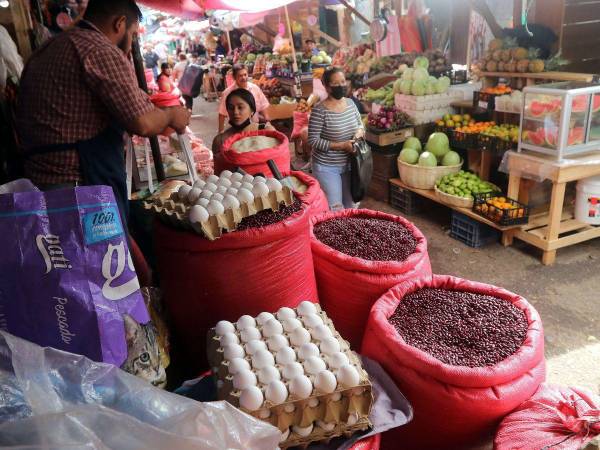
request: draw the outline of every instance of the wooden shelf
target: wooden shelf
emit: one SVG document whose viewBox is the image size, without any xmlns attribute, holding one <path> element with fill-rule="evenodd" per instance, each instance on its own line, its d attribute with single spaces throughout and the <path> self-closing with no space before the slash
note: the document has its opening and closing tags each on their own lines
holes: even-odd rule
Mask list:
<svg viewBox="0 0 600 450">
<path fill-rule="evenodd" d="M 481 72 L 480 77 L 520 78 L 544 80 L 559 81 L 578 81 L 591 82 L 593 78 L 593 74 L 592 74 L 561 72 L 551 72 L 529 73 L 496 72 Z"/>
<path fill-rule="evenodd" d="M 433 189 L 429 190 L 410 187 L 403 183 L 399 178 L 389 180 L 391 183 L 403 189 L 409 190 L 423 197 L 427 198 L 467 216 L 484 224 L 494 228 L 502 232 L 519 228 L 520 228 L 524 225 L 501 226 L 476 213 L 469 208 L 459 207 L 447 204 L 440 201 Z"/>
</svg>

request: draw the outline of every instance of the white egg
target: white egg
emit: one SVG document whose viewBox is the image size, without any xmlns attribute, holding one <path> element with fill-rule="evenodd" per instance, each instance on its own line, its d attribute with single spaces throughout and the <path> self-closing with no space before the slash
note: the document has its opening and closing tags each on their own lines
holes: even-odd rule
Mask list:
<svg viewBox="0 0 600 450">
<path fill-rule="evenodd" d="M 216 184 L 218 182 L 219 178 L 219 177 L 213 174 L 214 175 L 211 175 L 206 179 L 207 183 L 211 183 Z"/>
<path fill-rule="evenodd" d="M 278 192 L 282 191 L 283 187 L 280 181 L 276 179 L 272 178 L 267 180 L 266 184 L 270 192 Z"/>
<path fill-rule="evenodd" d="M 302 320 L 304 324 L 307 328 L 314 328 L 324 323 L 321 317 L 317 314 L 307 314 L 302 317 Z"/>
<path fill-rule="evenodd" d="M 216 324 L 215 331 L 217 335 L 221 336 L 226 333 L 231 333 L 235 332 L 235 328 L 233 324 L 230 322 L 225 320 L 221 320 L 223 321 L 220 321 Z"/>
<path fill-rule="evenodd" d="M 203 190 L 200 196 L 202 198 L 206 199 L 210 199 L 213 195 L 214 193 L 211 191 L 207 190 Z"/>
<path fill-rule="evenodd" d="M 312 356 L 318 357 L 320 352 L 319 353 L 319 349 L 314 343 L 310 342 L 302 345 L 298 350 L 298 355 L 300 359 L 304 361 L 305 360 Z"/>
<path fill-rule="evenodd" d="M 237 198 L 238 189 L 230 187 L 230 188 L 227 189 L 226 196 L 229 195 L 231 195 Z M 239 200 L 238 203 L 239 205 Z"/>
<path fill-rule="evenodd" d="M 229 361 L 229 366 L 228 370 L 229 374 L 234 375 L 243 369 L 250 370 L 250 365 L 247 360 L 246 360 L 242 358 L 234 358 Z"/>
<path fill-rule="evenodd" d="M 289 333 L 300 327 L 302 327 L 302 323 L 296 318 L 288 318 L 283 321 L 283 327 L 285 331 Z"/>
<path fill-rule="evenodd" d="M 229 178 L 234 174 L 229 170 L 223 170 L 220 174 L 220 178 Z"/>
<path fill-rule="evenodd" d="M 198 188 L 202 190 L 206 184 L 205 180 L 199 179 L 194 182 L 193 187 Z"/>
<path fill-rule="evenodd" d="M 319 400 L 316 398 L 311 398 L 308 402 L 308 406 L 312 408 L 314 408 L 318 406 L 319 404 Z"/>
<path fill-rule="evenodd" d="M 196 204 L 201 206 L 205 208 L 207 208 L 210 201 L 208 200 L 210 199 L 203 198 L 199 198 L 196 202 Z"/>
<path fill-rule="evenodd" d="M 268 196 L 269 192 L 269 190 L 266 184 L 264 183 L 255 183 L 253 187 L 252 192 L 255 197 L 263 197 Z"/>
<path fill-rule="evenodd" d="M 251 191 L 247 189 L 241 188 L 238 190 L 237 197 L 241 204 L 242 203 L 252 203 L 254 200 L 254 196 Z"/>
<path fill-rule="evenodd" d="M 334 422 L 329 422 L 329 423 L 319 420 L 316 421 L 318 427 L 326 431 L 326 432 L 330 432 L 334 430 L 336 425 L 336 423 Z"/>
<path fill-rule="evenodd" d="M 267 179 L 261 176 L 257 176 L 253 178 L 252 182 L 253 184 L 260 183 L 266 183 Z"/>
<path fill-rule="evenodd" d="M 258 350 L 252 357 L 252 365 L 254 369 L 261 369 L 267 366 L 273 366 L 275 363 L 273 355 L 267 350 Z"/>
<path fill-rule="evenodd" d="M 290 430 L 289 428 L 282 432 L 281 433 L 280 443 L 281 443 L 287 440 L 289 436 L 290 432 Z"/>
<path fill-rule="evenodd" d="M 217 202 L 222 203 L 224 197 L 222 194 L 215 192 L 211 198 L 210 200 L 213 201 Z"/>
<path fill-rule="evenodd" d="M 267 341 L 268 347 L 271 351 L 276 352 L 280 350 L 280 349 L 289 345 L 287 338 L 284 335 L 278 334 L 275 335 L 270 337 Z"/>
<path fill-rule="evenodd" d="M 261 312 L 256 318 L 256 323 L 257 321 L 258 325 L 264 325 L 264 323 L 271 319 L 275 319 L 275 318 L 272 313 L 266 312 Z"/>
<path fill-rule="evenodd" d="M 265 419 L 269 418 L 271 415 L 271 411 L 268 409 L 264 409 L 260 411 L 259 412 L 259 418 L 264 420 Z"/>
<path fill-rule="evenodd" d="M 347 364 L 349 364 L 349 360 L 346 354 L 339 352 L 337 352 L 332 354 L 327 357 L 327 361 L 330 368 L 336 370 L 343 366 Z"/>
<path fill-rule="evenodd" d="M 223 214 L 224 212 L 224 208 L 221 202 L 219 201 L 213 200 L 211 199 L 207 208 L 207 212 L 208 211 L 210 215 L 214 215 Z M 216 194 L 214 195 L 218 195 L 220 194 Z"/>
<path fill-rule="evenodd" d="M 191 207 L 189 214 L 189 219 L 191 223 L 199 223 L 206 222 L 209 218 L 209 214 L 206 208 L 199 205 L 195 205 Z"/>
<path fill-rule="evenodd" d="M 233 182 L 238 182 L 243 179 L 243 175 L 238 172 L 233 172 L 230 178 L 232 181 Z"/>
<path fill-rule="evenodd" d="M 312 384 L 309 378 L 305 375 L 299 375 L 291 380 L 289 384 L 289 389 L 291 394 L 295 395 L 297 398 L 302 399 L 306 398 L 310 396 L 312 392 Z"/>
<path fill-rule="evenodd" d="M 306 437 L 310 435 L 312 433 L 314 425 L 312 424 L 311 424 L 307 427 L 292 426 L 292 430 L 293 432 L 301 437 Z"/>
<path fill-rule="evenodd" d="M 262 330 L 264 336 L 268 338 L 277 334 L 282 334 L 283 332 L 283 327 L 279 321 L 274 318 L 271 319 L 264 323 Z"/>
<path fill-rule="evenodd" d="M 290 363 L 296 361 L 296 354 L 292 348 L 290 347 L 282 347 L 277 353 L 275 358 L 277 363 L 281 365 L 285 365 Z"/>
<path fill-rule="evenodd" d="M 336 390 L 337 384 L 337 380 L 335 376 L 331 371 L 327 370 L 323 370 L 316 375 L 315 382 L 315 388 L 322 392 L 327 394 L 331 393 Z"/>
<path fill-rule="evenodd" d="M 330 354 L 336 353 L 340 351 L 340 344 L 338 339 L 332 336 L 324 339 L 319 343 L 321 352 L 327 355 L 332 355 Z"/>
<path fill-rule="evenodd" d="M 254 179 L 254 177 L 253 176 L 249 174 L 245 174 L 244 176 L 243 174 L 242 182 L 249 182 L 251 183 Z"/>
<path fill-rule="evenodd" d="M 297 311 L 300 316 L 304 316 L 310 314 L 315 314 L 318 312 L 316 307 L 314 303 L 309 301 L 302 301 L 297 307 Z"/>
<path fill-rule="evenodd" d="M 231 186 L 230 189 L 232 188 L 240 190 L 239 189 L 241 188 L 242 184 L 242 183 L 238 181 L 234 181 Z"/>
<path fill-rule="evenodd" d="M 218 184 L 219 188 L 223 188 L 226 189 L 230 188 L 232 183 L 229 179 L 225 178 L 226 179 L 220 179 Z"/>
<path fill-rule="evenodd" d="M 247 388 L 251 386 L 256 386 L 257 382 L 256 376 L 252 370 L 246 369 L 240 369 L 237 373 L 233 375 L 233 384 L 234 388 L 238 390 L 242 390 Z"/>
<path fill-rule="evenodd" d="M 290 335 L 290 339 L 291 343 L 295 346 L 300 346 L 311 341 L 311 337 L 310 333 L 306 329 L 302 327 L 298 327 L 292 331 Z"/>
<path fill-rule="evenodd" d="M 265 342 L 261 340 L 255 339 L 253 340 L 249 340 L 245 345 L 245 350 L 248 355 L 254 355 L 257 351 L 262 350 L 266 350 L 267 348 Z M 242 333 L 252 329 L 253 328 L 248 328 L 250 329 L 243 330 Z"/>
<path fill-rule="evenodd" d="M 254 327 L 256 326 L 256 322 L 254 318 L 252 316 L 248 315 L 244 315 L 240 317 L 236 323 L 236 328 L 240 331 L 249 327 Z"/>
<path fill-rule="evenodd" d="M 233 344 L 238 344 L 239 342 L 238 336 L 234 333 L 230 332 L 227 332 L 221 336 L 219 342 L 220 342 L 220 346 L 223 347 L 226 345 Z"/>
<path fill-rule="evenodd" d="M 294 310 L 288 307 L 281 307 L 276 314 L 278 319 L 281 321 L 285 321 L 285 319 L 291 318 L 295 318 L 296 314 Z"/>
<path fill-rule="evenodd" d="M 187 196 L 187 199 L 188 203 L 194 204 L 200 197 L 203 191 L 197 188 L 192 188 L 189 192 Z"/>
<path fill-rule="evenodd" d="M 347 421 L 348 425 L 355 425 L 358 421 L 358 413 L 356 412 L 348 414 L 348 418 Z"/>
<path fill-rule="evenodd" d="M 262 406 L 263 402 L 263 396 L 262 392 L 258 387 L 254 386 L 250 386 L 242 391 L 240 397 L 240 406 L 245 409 L 251 411 L 258 410 Z"/>
<path fill-rule="evenodd" d="M 279 404 L 284 403 L 288 396 L 288 392 L 285 384 L 278 380 L 272 380 L 267 386 L 265 390 L 265 395 L 266 399 L 274 404 Z"/>
<path fill-rule="evenodd" d="M 355 367 L 349 364 L 346 364 L 339 368 L 337 374 L 337 378 L 340 383 L 345 387 L 353 387 L 359 384 L 360 380 L 358 372 Z"/>
<path fill-rule="evenodd" d="M 330 328 L 323 324 L 311 329 L 311 334 L 313 338 L 320 341 L 332 336 L 332 332 Z"/>
<path fill-rule="evenodd" d="M 273 381 L 281 379 L 281 375 L 278 369 L 274 366 L 268 366 L 264 367 L 258 371 L 258 378 L 261 383 L 267 385 Z"/>
<path fill-rule="evenodd" d="M 218 187 L 217 185 L 212 182 L 210 182 L 206 184 L 203 190 L 207 190 L 212 192 L 214 193 L 217 191 Z"/>
<path fill-rule="evenodd" d="M 252 191 L 253 187 L 253 183 L 243 182 L 240 188 L 240 189 L 243 188 Z"/>
<path fill-rule="evenodd" d="M 225 359 L 230 360 L 234 358 L 242 358 L 246 355 L 245 354 L 244 350 L 241 345 L 237 344 L 229 344 L 225 346 L 224 347 L 224 355 Z"/>
<path fill-rule="evenodd" d="M 178 198 L 181 201 L 186 201 L 188 196 L 188 195 L 192 189 L 192 187 L 186 184 L 181 186 L 180 187 L 177 192 Z"/>
<path fill-rule="evenodd" d="M 334 392 L 331 396 L 331 400 L 336 402 L 341 400 L 342 395 L 341 394 L 340 392 Z"/>
<path fill-rule="evenodd" d="M 227 193 L 222 201 L 222 203 L 225 209 L 236 209 L 240 207 L 240 203 L 238 199 L 233 195 L 231 193 Z"/>
<path fill-rule="evenodd" d="M 214 192 L 223 196 L 226 194 L 228 187 L 229 186 L 218 186 L 216 191 Z"/>
<path fill-rule="evenodd" d="M 291 380 L 299 376 L 304 374 L 304 370 L 301 364 L 297 362 L 292 363 L 288 364 L 283 367 L 282 372 L 283 377 L 287 380 Z"/>
<path fill-rule="evenodd" d="M 316 356 L 309 356 L 304 362 L 305 371 L 311 375 L 315 375 L 324 370 L 326 370 L 327 367 L 324 361 L 320 358 Z"/>
<path fill-rule="evenodd" d="M 248 327 L 246 328 L 240 332 L 240 336 L 243 342 L 248 342 L 254 340 L 260 340 L 261 336 L 260 332 L 257 328 L 253 327 Z"/>
</svg>

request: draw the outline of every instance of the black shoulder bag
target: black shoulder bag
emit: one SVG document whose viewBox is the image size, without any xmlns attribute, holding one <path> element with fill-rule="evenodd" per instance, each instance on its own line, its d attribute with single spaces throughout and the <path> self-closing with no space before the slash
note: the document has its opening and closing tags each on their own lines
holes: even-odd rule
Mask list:
<svg viewBox="0 0 600 450">
<path fill-rule="evenodd" d="M 359 202 L 365 197 L 372 178 L 373 168 L 373 159 L 371 150 L 364 138 L 356 139 L 353 145 L 355 152 L 354 154 L 350 155 L 351 167 L 351 194 L 354 202 Z"/>
</svg>

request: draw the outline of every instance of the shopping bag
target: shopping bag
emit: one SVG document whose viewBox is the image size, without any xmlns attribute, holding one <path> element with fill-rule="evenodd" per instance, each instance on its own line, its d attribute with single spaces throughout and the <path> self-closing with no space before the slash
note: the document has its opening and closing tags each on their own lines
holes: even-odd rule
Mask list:
<svg viewBox="0 0 600 450">
<path fill-rule="evenodd" d="M 147 324 L 149 318 L 129 251 L 126 231 L 121 221 L 118 208 L 111 188 L 106 186 L 87 186 L 44 192 L 37 191 L 11 192 L 0 195 L 0 247 L 3 251 L 0 266 L 0 328 L 42 346 L 49 346 L 86 356 L 91 359 L 121 366 L 127 359 L 130 332 L 132 324 Z"/>
<path fill-rule="evenodd" d="M 354 202 L 360 202 L 365 196 L 371 180 L 373 172 L 373 159 L 371 149 L 364 139 L 359 139 L 355 141 L 353 145 L 355 152 L 354 154 L 350 156 L 351 168 L 351 193 Z"/>
</svg>

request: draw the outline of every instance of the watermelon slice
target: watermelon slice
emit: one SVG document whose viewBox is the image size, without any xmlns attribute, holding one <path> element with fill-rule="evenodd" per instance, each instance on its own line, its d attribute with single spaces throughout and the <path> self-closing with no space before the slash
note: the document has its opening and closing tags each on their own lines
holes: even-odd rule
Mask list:
<svg viewBox="0 0 600 450">
<path fill-rule="evenodd" d="M 535 131 L 529 131 L 528 136 L 530 142 L 534 145 L 539 146 L 543 146 L 545 142 L 544 134 L 544 130 L 540 128 L 541 129 L 539 129 Z"/>
<path fill-rule="evenodd" d="M 600 112 L 600 94 L 594 96 L 592 107 L 593 112 Z"/>
<path fill-rule="evenodd" d="M 544 105 L 547 113 L 553 113 L 559 111 L 562 105 L 562 103 L 561 99 L 555 99 L 548 102 Z"/>
<path fill-rule="evenodd" d="M 578 127 L 571 129 L 568 136 L 568 145 L 573 145 L 582 144 L 584 141 L 585 134 L 584 129 L 583 127 Z"/>
<path fill-rule="evenodd" d="M 558 130 L 556 129 L 540 129 L 544 131 L 543 132 L 545 139 L 545 141 L 546 145 L 550 147 L 555 148 L 557 143 L 558 137 Z"/>
<path fill-rule="evenodd" d="M 543 115 L 546 111 L 545 104 L 541 102 L 536 101 L 532 101 L 529 106 L 529 108 L 531 115 L 535 117 L 539 117 Z"/>
<path fill-rule="evenodd" d="M 572 108 L 573 112 L 577 112 L 578 113 L 583 112 L 587 109 L 588 103 L 588 95 L 580 95 L 575 97 L 574 97 L 572 101 Z"/>
</svg>

